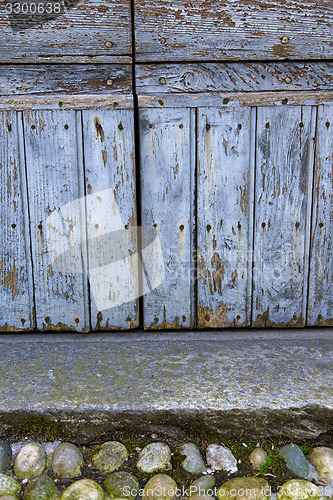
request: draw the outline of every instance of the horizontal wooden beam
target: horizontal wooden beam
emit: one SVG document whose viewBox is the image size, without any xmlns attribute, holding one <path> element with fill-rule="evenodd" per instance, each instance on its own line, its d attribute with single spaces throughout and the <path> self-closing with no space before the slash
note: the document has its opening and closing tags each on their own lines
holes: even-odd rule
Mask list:
<svg viewBox="0 0 333 500">
<path fill-rule="evenodd" d="M 139 107 L 143 108 L 150 107 L 157 107 L 161 108 L 166 107 L 200 107 L 237 105 L 254 106 L 274 105 L 278 106 L 289 105 L 315 105 L 333 101 L 333 89 L 332 91 L 292 92 L 239 92 L 229 93 L 225 92 L 205 93 L 156 94 L 152 95 L 139 94 L 138 99 Z"/>
<path fill-rule="evenodd" d="M 326 0 L 305 0 L 300 3 L 298 0 L 241 0 L 236 2 L 232 0 L 211 1 L 199 0 L 192 2 L 185 0 L 135 0 L 135 22 L 136 58 L 138 62 L 159 61 L 252 60 L 333 59 L 333 3 Z"/>
<path fill-rule="evenodd" d="M 146 93 L 150 94 L 167 93 L 206 92 L 291 91 L 333 90 L 333 63 L 324 61 L 314 62 L 288 62 L 208 63 L 198 63 L 176 64 L 166 63 L 160 64 L 136 65 L 136 86 L 138 93 Z"/>
<path fill-rule="evenodd" d="M 7 62 L 20 62 L 35 61 L 42 57 L 64 56 L 68 57 L 79 56 L 131 56 L 132 52 L 131 39 L 131 0 L 72 0 L 65 2 L 55 0 L 43 1 L 8 0 L 1 4 L 0 29 L 1 35 L 0 46 L 1 60 Z"/>
<path fill-rule="evenodd" d="M 31 94 L 52 94 L 53 97 L 57 94 L 88 94 L 92 93 L 105 94 L 119 92 L 123 94 L 131 91 L 132 87 L 131 65 L 112 65 L 108 64 L 92 65 L 67 65 L 59 64 L 57 65 L 12 65 L 0 66 L 0 95 Z"/>
<path fill-rule="evenodd" d="M 113 94 L 104 96 L 99 94 L 73 95 L 43 96 L 37 96 L 37 95 L 5 97 L 1 98 L 0 105 L 0 110 L 14 110 L 18 111 L 30 109 L 58 109 L 71 110 L 94 109 L 129 109 L 133 107 L 133 99 L 131 95 L 127 95 Z"/>
</svg>

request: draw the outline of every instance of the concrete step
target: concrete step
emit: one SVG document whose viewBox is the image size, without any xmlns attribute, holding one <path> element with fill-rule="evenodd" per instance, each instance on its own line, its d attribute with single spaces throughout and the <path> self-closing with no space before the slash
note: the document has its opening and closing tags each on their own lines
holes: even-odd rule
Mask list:
<svg viewBox="0 0 333 500">
<path fill-rule="evenodd" d="M 185 429 L 189 426 L 218 430 L 222 434 L 261 437 L 277 435 L 295 439 L 316 438 L 321 434 L 333 432 L 333 329 L 318 329 L 292 330 L 238 330 L 154 333 L 141 331 L 99 334 L 13 334 L 0 336 L 0 432 L 19 428 L 27 415 L 54 420 L 75 431 L 78 440 L 88 442 L 91 436 L 104 428 L 137 427 L 172 426 Z"/>
</svg>

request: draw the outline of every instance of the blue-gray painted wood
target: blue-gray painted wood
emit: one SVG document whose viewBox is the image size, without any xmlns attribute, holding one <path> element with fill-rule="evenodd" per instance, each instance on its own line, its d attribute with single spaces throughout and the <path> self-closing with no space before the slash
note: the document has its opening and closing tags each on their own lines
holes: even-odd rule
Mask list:
<svg viewBox="0 0 333 500">
<path fill-rule="evenodd" d="M 22 150 L 23 145 L 20 141 L 21 113 L 1 111 L 0 116 L 0 175 L 1 199 L 0 224 L 1 228 L 0 249 L 0 301 L 1 305 L 0 322 L 0 331 L 12 331 L 18 329 L 29 329 L 33 327 L 33 289 L 30 258 L 29 229 L 26 225 L 25 213 L 27 209 L 26 202 L 24 154 Z"/>
<path fill-rule="evenodd" d="M 23 65 L 0 65 L 0 95 L 33 95 L 54 96 L 61 94 L 85 94 L 94 93 L 103 94 L 118 93 L 125 94 L 130 92 L 132 79 L 130 64 L 125 65 L 119 64 L 74 64 L 70 65 L 66 64 L 53 64 Z"/>
<path fill-rule="evenodd" d="M 269 2 L 265 0 L 226 0 L 222 2 L 209 2 L 202 0 L 191 2 L 183 0 L 135 0 L 135 26 L 136 58 L 137 62 L 176 62 L 221 60 L 226 61 L 248 60 L 332 59 L 333 51 L 332 27 L 333 23 L 333 7 L 330 1 L 303 0 L 301 6 L 297 0 L 273 0 Z"/>
<path fill-rule="evenodd" d="M 162 284 L 145 295 L 144 300 L 144 328 L 159 329 L 191 327 L 194 323 L 193 264 L 193 228 L 195 153 L 195 115 L 190 109 L 181 109 L 171 108 L 160 110 L 154 109 L 140 110 L 140 154 L 142 201 L 142 223 L 144 230 L 143 248 L 148 244 L 144 229 L 155 228 L 160 240 L 163 254 L 165 275 Z M 152 255 L 145 260 L 148 276 L 154 273 L 154 267 L 158 268 L 156 256 Z"/>
<path fill-rule="evenodd" d="M 319 106 L 318 112 L 317 135 L 317 149 L 314 186 L 314 199 L 310 256 L 308 324 L 313 325 L 333 326 L 333 247 L 332 243 L 333 227 L 333 112 L 332 104 Z"/>
<path fill-rule="evenodd" d="M 83 197 L 83 165 L 81 161 L 82 131 L 76 111 L 26 111 L 24 115 L 24 133 L 30 213 L 30 223 L 34 277 L 37 328 L 46 330 L 51 329 L 72 329 L 85 332 L 89 328 L 87 283 L 85 265 L 85 220 L 84 205 L 75 201 Z"/>
<path fill-rule="evenodd" d="M 156 94 L 146 94 L 142 93 L 138 97 L 139 106 L 143 108 L 151 108 L 180 107 L 184 108 L 191 107 L 195 108 L 202 107 L 221 107 L 246 106 L 255 107 L 267 105 L 270 106 L 284 106 L 315 105 L 332 102 L 333 100 L 333 92 L 329 90 L 324 92 L 320 91 L 270 92 L 212 92 L 192 93 L 188 92 L 184 93 Z"/>
<path fill-rule="evenodd" d="M 306 306 L 308 287 L 308 257 L 314 154 L 314 141 L 316 110 L 312 107 L 302 106 L 295 108 L 285 108 L 259 107 L 257 113 L 256 183 L 255 200 L 254 266 L 253 273 L 253 326 L 305 326 Z"/>
<path fill-rule="evenodd" d="M 252 278 L 251 274 L 253 229 L 252 225 L 253 199 L 254 146 L 255 142 L 255 110 L 247 107 L 236 107 L 231 109 L 215 108 L 200 108 L 198 120 L 198 167 L 197 222 L 198 244 L 197 254 L 198 276 L 198 327 L 209 327 L 248 326 L 251 321 L 251 294 Z"/>
<path fill-rule="evenodd" d="M 131 56 L 132 52 L 131 43 L 131 7 L 130 0 L 91 0 L 87 1 L 73 0 L 69 2 L 26 2 L 21 0 L 17 2 L 8 1 L 1 5 L 0 29 L 1 33 L 0 48 L 0 59 L 2 63 L 14 62 L 31 63 L 45 62 L 55 56 L 59 59 L 63 56 L 73 64 L 77 55 L 81 60 L 83 55 L 87 58 L 91 56 Z M 50 9 L 47 5 L 52 4 L 53 11 L 49 16 L 21 11 L 24 4 L 28 9 L 31 4 Z M 14 13 L 7 13 L 7 4 L 12 4 Z M 54 12 L 55 5 L 60 6 L 60 13 Z"/>
<path fill-rule="evenodd" d="M 263 62 L 197 63 L 171 63 L 136 65 L 136 89 L 139 94 L 180 93 L 236 92 L 291 91 L 328 90 L 333 88 L 333 63 L 324 61 L 308 62 L 299 61 L 295 62 L 290 61 L 280 62 Z"/>
<path fill-rule="evenodd" d="M 84 153 L 86 189 L 88 255 L 92 329 L 126 329 L 138 326 L 139 312 L 138 290 L 139 270 L 136 260 L 137 243 L 136 238 L 137 215 L 136 210 L 136 192 L 134 142 L 134 116 L 132 110 L 85 110 L 83 115 Z"/>
</svg>

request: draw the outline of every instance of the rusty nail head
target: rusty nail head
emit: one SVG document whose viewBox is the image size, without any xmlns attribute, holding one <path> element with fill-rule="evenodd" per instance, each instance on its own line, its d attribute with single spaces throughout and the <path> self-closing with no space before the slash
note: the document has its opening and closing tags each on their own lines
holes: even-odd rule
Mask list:
<svg viewBox="0 0 333 500">
<path fill-rule="evenodd" d="M 292 82 L 292 78 L 289 76 L 288 75 L 285 79 L 285 81 L 288 85 L 289 84 Z"/>
<path fill-rule="evenodd" d="M 160 77 L 159 79 L 159 83 L 162 85 L 166 84 L 166 80 L 165 77 Z"/>
<path fill-rule="evenodd" d="M 166 42 L 166 38 L 162 37 L 160 40 L 161 44 L 165 44 Z"/>
<path fill-rule="evenodd" d="M 288 44 L 289 42 L 289 37 L 287 36 L 283 36 L 281 39 L 282 44 Z"/>
<path fill-rule="evenodd" d="M 108 85 L 106 86 L 111 86 L 113 83 L 114 82 L 110 79 L 108 79 L 106 83 Z"/>
<path fill-rule="evenodd" d="M 113 42 L 111 41 L 107 41 L 106 40 L 105 45 L 107 48 L 111 48 L 113 46 Z"/>
</svg>

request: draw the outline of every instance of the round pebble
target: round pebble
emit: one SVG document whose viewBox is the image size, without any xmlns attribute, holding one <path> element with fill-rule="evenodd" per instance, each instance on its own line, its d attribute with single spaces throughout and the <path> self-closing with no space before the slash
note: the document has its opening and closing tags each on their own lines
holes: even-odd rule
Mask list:
<svg viewBox="0 0 333 500">
<path fill-rule="evenodd" d="M 10 495 L 14 496 L 15 495 L 20 491 L 21 487 L 19 483 L 15 479 L 10 476 L 0 473 L 0 496 Z"/>
<path fill-rule="evenodd" d="M 164 443 L 156 442 L 150 444 L 143 448 L 138 457 L 137 466 L 142 472 L 151 473 L 158 471 L 166 471 L 172 469 L 171 460 L 171 452 L 169 446 Z"/>
<path fill-rule="evenodd" d="M 213 492 L 215 485 L 216 481 L 214 476 L 210 475 L 204 475 L 193 481 L 188 488 L 188 496 L 193 497 L 191 496 L 196 496 L 211 495 Z"/>
<path fill-rule="evenodd" d="M 259 470 L 261 466 L 265 464 L 267 460 L 267 454 L 263 449 L 259 448 L 255 448 L 251 453 L 249 457 L 251 465 L 252 465 L 253 469 L 258 471 Z"/>
<path fill-rule="evenodd" d="M 22 447 L 19 452 L 15 459 L 14 466 L 15 475 L 20 479 L 35 477 L 43 473 L 46 465 L 46 453 L 43 447 L 39 444 L 35 442 L 30 442 Z"/>
<path fill-rule="evenodd" d="M 92 462 L 94 466 L 101 472 L 108 472 L 110 473 L 122 466 L 129 456 L 128 451 L 124 445 L 115 441 L 105 442 L 102 446 L 96 448 L 92 457 Z"/>
<path fill-rule="evenodd" d="M 191 443 L 186 443 L 180 447 L 179 454 L 186 456 L 185 460 L 182 462 L 182 466 L 186 471 L 194 474 L 198 474 L 206 472 L 206 467 L 199 450 L 195 444 Z"/>
<path fill-rule="evenodd" d="M 226 472 L 233 473 L 237 472 L 237 461 L 229 448 L 214 444 L 208 446 L 206 454 L 206 460 L 212 471 L 223 470 Z"/>
<path fill-rule="evenodd" d="M 170 476 L 163 474 L 157 474 L 150 479 L 147 483 L 144 489 L 142 498 L 146 500 L 172 500 L 175 498 L 177 491 L 177 484 Z"/>
<path fill-rule="evenodd" d="M 279 455 L 282 456 L 285 460 L 287 468 L 297 476 L 303 478 L 308 478 L 310 471 L 309 464 L 304 455 L 301 449 L 297 445 L 293 444 L 288 444 L 288 445 L 281 447 L 279 451 Z"/>
<path fill-rule="evenodd" d="M 41 475 L 37 477 L 30 480 L 27 485 L 24 492 L 24 500 L 53 500 L 57 492 L 55 484 L 53 480 L 49 477 L 45 475 Z"/>
<path fill-rule="evenodd" d="M 63 492 L 61 496 L 61 500 L 104 500 L 104 493 L 102 488 L 94 481 L 90 479 L 82 479 L 73 483 Z"/>
<path fill-rule="evenodd" d="M 210 495 L 202 494 L 204 495 L 193 495 L 191 496 L 191 500 L 215 500 L 215 497 Z"/>
<path fill-rule="evenodd" d="M 56 441 L 43 443 L 43 446 L 46 452 L 46 457 L 47 455 L 46 462 L 46 468 L 51 468 L 52 470 L 52 464 L 53 454 L 55 450 L 61 443 L 62 442 L 58 440 Z"/>
<path fill-rule="evenodd" d="M 103 486 L 107 493 L 109 497 L 113 499 L 118 498 L 125 498 L 128 500 L 134 500 L 138 493 L 139 489 L 139 482 L 135 476 L 127 472 L 115 472 L 106 478 L 103 483 Z"/>
<path fill-rule="evenodd" d="M 12 450 L 9 444 L 2 440 L 0 440 L 0 473 L 6 470 L 10 464 L 12 457 Z"/>
<path fill-rule="evenodd" d="M 307 457 L 310 462 L 315 468 L 319 476 L 323 479 L 333 479 L 333 449 L 326 447 L 316 447 L 311 451 Z"/>
<path fill-rule="evenodd" d="M 269 483 L 265 480 L 261 478 L 253 477 L 246 477 L 244 478 L 238 478 L 232 479 L 223 484 L 217 491 L 218 500 L 267 500 L 271 498 L 271 489 Z"/>
<path fill-rule="evenodd" d="M 321 491 L 312 483 L 308 481 L 300 479 L 296 480 L 290 480 L 284 483 L 277 493 L 277 499 L 280 500 L 320 500 L 321 496 Z"/>
<path fill-rule="evenodd" d="M 52 468 L 54 472 L 58 477 L 65 478 L 75 478 L 81 474 L 81 468 L 83 464 L 83 456 L 81 451 L 74 445 L 70 443 L 60 443 L 53 453 L 52 462 Z"/>
</svg>

